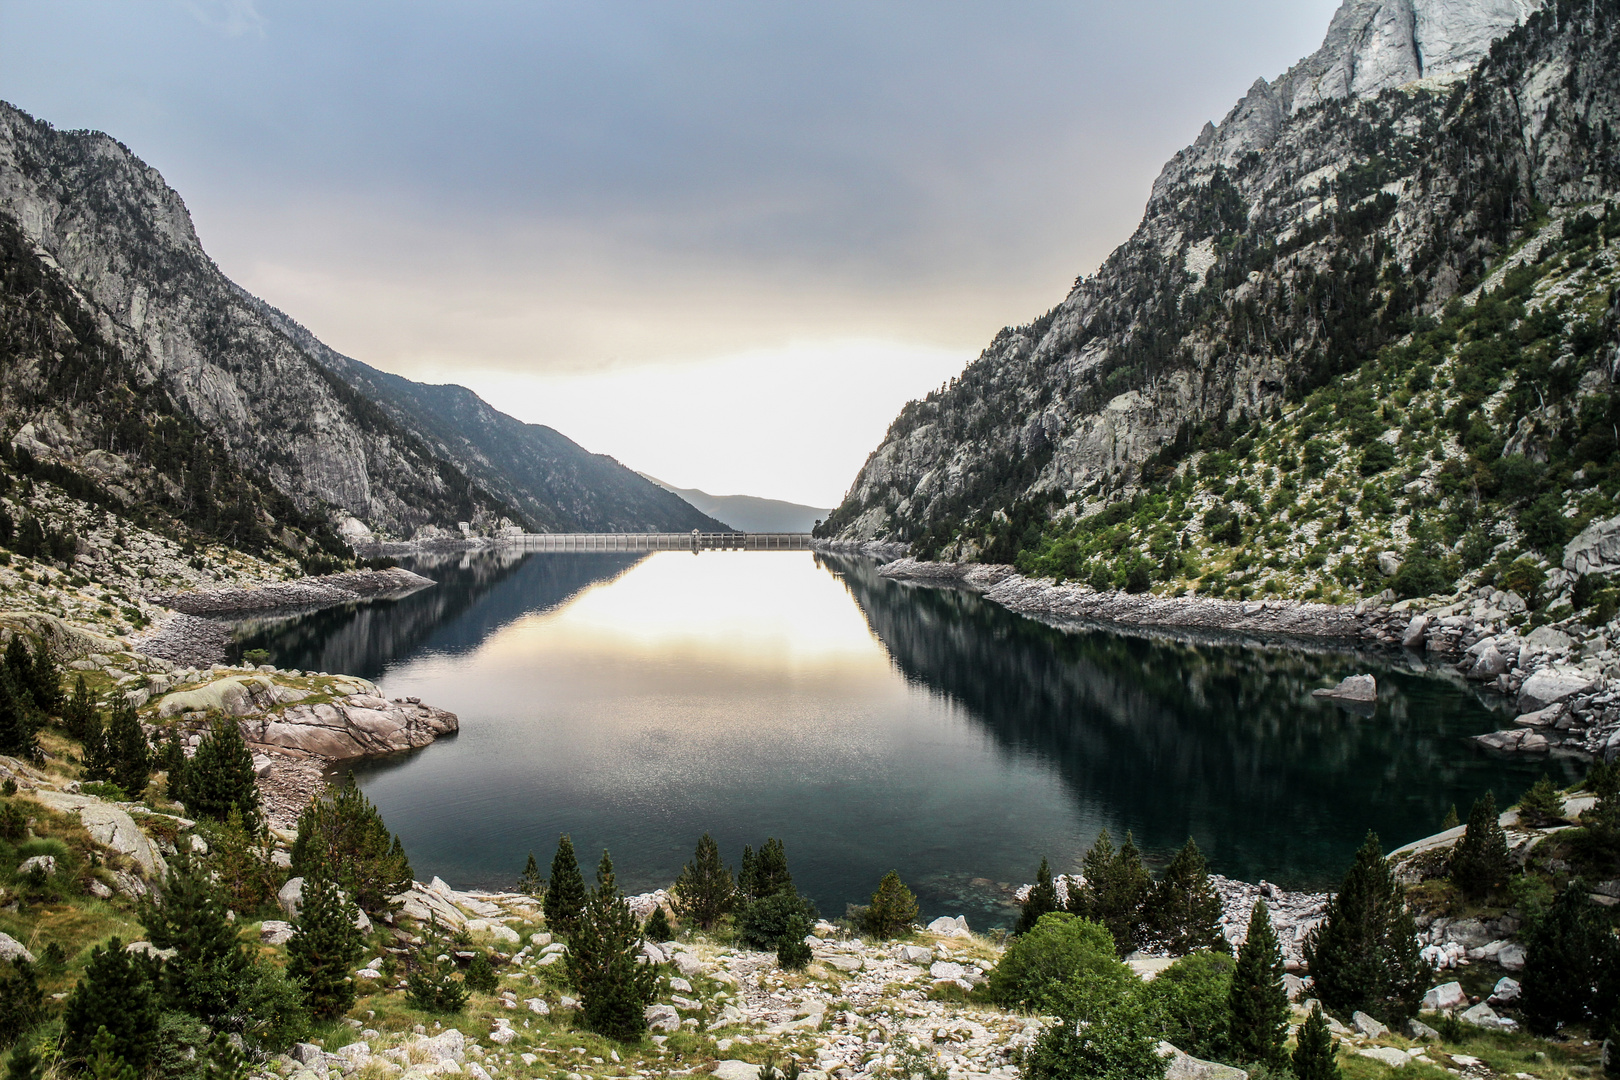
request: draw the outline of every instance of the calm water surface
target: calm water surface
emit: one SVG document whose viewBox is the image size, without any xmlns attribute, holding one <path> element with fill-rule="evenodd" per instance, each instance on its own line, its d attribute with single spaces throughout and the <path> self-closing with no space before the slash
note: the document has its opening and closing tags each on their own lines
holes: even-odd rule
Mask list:
<svg viewBox="0 0 1620 1080">
<path fill-rule="evenodd" d="M 966 913 L 975 924 L 1006 924 L 1005 885 L 1030 880 L 1043 854 L 1057 870 L 1072 869 L 1100 829 L 1133 833 L 1150 858 L 1162 860 L 1192 834 L 1220 873 L 1302 887 L 1336 879 L 1370 827 L 1391 847 L 1433 831 L 1454 802 L 1462 813 L 1487 787 L 1515 798 L 1546 765 L 1489 756 L 1465 739 L 1503 724 L 1491 704 L 1457 682 L 1341 652 L 1135 637 L 1093 628 L 1057 628 L 1011 614 L 970 594 L 913 587 L 878 578 L 874 564 L 805 553 L 455 555 L 412 565 L 440 584 L 407 597 L 238 626 L 241 648 L 266 647 L 280 666 L 365 674 L 392 696 L 412 695 L 460 714 L 461 734 L 415 753 L 357 767 L 359 781 L 403 839 L 419 879 L 437 875 L 460 887 L 511 885 L 530 850 L 545 864 L 560 833 L 570 832 L 588 872 L 604 847 L 612 850 L 621 883 L 632 891 L 668 885 L 704 830 L 713 832 L 729 862 L 770 835 L 784 838 L 796 881 L 830 915 L 868 896 L 883 873 L 896 868 L 918 894 L 925 915 Z M 1310 689 L 1370 669 L 1380 678 L 1380 703 L 1369 716 L 1311 699 Z"/>
</svg>

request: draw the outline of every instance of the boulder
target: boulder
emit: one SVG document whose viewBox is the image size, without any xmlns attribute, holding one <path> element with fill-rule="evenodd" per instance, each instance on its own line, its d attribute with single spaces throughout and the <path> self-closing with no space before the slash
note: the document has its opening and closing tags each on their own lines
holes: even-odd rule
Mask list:
<svg viewBox="0 0 1620 1080">
<path fill-rule="evenodd" d="M 931 962 L 934 954 L 932 949 L 909 945 L 902 945 L 895 948 L 894 958 L 906 963 L 921 965 L 927 964 Z"/>
<path fill-rule="evenodd" d="M 512 1026 L 510 1020 L 503 1017 L 494 1019 L 491 1032 L 488 1037 L 491 1042 L 497 1045 L 506 1045 L 516 1040 L 519 1034 Z"/>
<path fill-rule="evenodd" d="M 296 918 L 301 907 L 304 878 L 300 876 L 289 879 L 277 893 L 278 906 L 291 917 Z"/>
<path fill-rule="evenodd" d="M 302 1042 L 294 1044 L 288 1055 L 303 1066 L 311 1068 L 324 1065 L 324 1052 L 321 1047 L 309 1043 Z"/>
<path fill-rule="evenodd" d="M 9 961 L 20 958 L 29 963 L 34 963 L 36 958 L 26 947 L 8 934 L 0 931 L 0 961 Z"/>
<path fill-rule="evenodd" d="M 735 1059 L 729 1059 L 718 1062 L 713 1070 L 712 1076 L 717 1080 L 759 1080 L 760 1066 Z"/>
<path fill-rule="evenodd" d="M 1368 674 L 1348 676 L 1333 688 L 1321 688 L 1311 691 L 1314 697 L 1334 700 L 1363 703 L 1372 703 L 1377 701 L 1377 687 L 1375 678 Z"/>
<path fill-rule="evenodd" d="M 939 981 L 947 981 L 965 979 L 966 969 L 962 964 L 945 961 L 936 961 L 929 967 L 929 973 L 932 978 Z"/>
<path fill-rule="evenodd" d="M 1491 1029 L 1501 1028 L 1500 1018 L 1488 1004 L 1482 1003 L 1473 1006 L 1461 1013 L 1459 1018 L 1463 1021 L 1474 1026 Z"/>
<path fill-rule="evenodd" d="M 525 999 L 524 1003 L 528 1011 L 537 1015 L 545 1016 L 550 1015 L 550 1009 L 548 1003 L 542 999 L 538 998 Z"/>
<path fill-rule="evenodd" d="M 465 1037 L 462 1032 L 454 1028 L 449 1028 L 432 1038 L 424 1037 L 411 1044 L 409 1048 L 414 1058 L 431 1060 L 435 1062 L 454 1061 L 460 1064 L 465 1058 Z"/>
<path fill-rule="evenodd" d="M 1609 573 L 1620 569 L 1620 516 L 1593 523 L 1565 545 L 1562 563 L 1564 569 L 1578 575 L 1593 573 Z"/>
<path fill-rule="evenodd" d="M 283 945 L 290 941 L 295 932 L 291 923 L 277 920 L 265 920 L 260 925 L 260 934 L 262 942 L 272 945 Z"/>
<path fill-rule="evenodd" d="M 1409 1038 L 1419 1041 L 1437 1041 L 1441 1038 L 1437 1030 L 1414 1018 L 1408 1020 L 1406 1024 L 1406 1031 Z"/>
<path fill-rule="evenodd" d="M 1392 1068 L 1403 1068 L 1411 1062 L 1410 1056 L 1402 1050 L 1392 1047 L 1365 1047 L 1357 1050 L 1358 1055 L 1377 1061 Z"/>
<path fill-rule="evenodd" d="M 1368 1038 L 1379 1038 L 1389 1034 L 1388 1028 L 1375 1018 L 1361 1011 L 1355 1011 L 1352 1016 L 1352 1027 L 1362 1036 Z"/>
<path fill-rule="evenodd" d="M 1416 615 L 1410 621 L 1402 636 L 1402 644 L 1404 648 L 1417 650 L 1423 647 L 1431 621 L 1431 617 L 1427 615 Z"/>
<path fill-rule="evenodd" d="M 655 1004 L 644 1007 L 644 1016 L 650 1030 L 657 1032 L 674 1032 L 680 1030 L 681 1020 L 677 1011 L 673 1006 L 664 1004 Z"/>
<path fill-rule="evenodd" d="M 1398 574 L 1403 563 L 1398 553 L 1386 550 L 1378 553 L 1377 560 L 1379 571 L 1384 577 L 1393 577 Z"/>
<path fill-rule="evenodd" d="M 1453 981 L 1433 987 L 1425 993 L 1421 1003 L 1421 1010 L 1427 1012 L 1448 1012 L 1467 1003 L 1468 999 L 1459 982 Z"/>
<path fill-rule="evenodd" d="M 1566 652 L 1573 647 L 1574 641 L 1570 636 L 1550 625 L 1537 627 L 1525 637 L 1521 647 L 1521 655 L 1526 656 L 1542 653 Z"/>
<path fill-rule="evenodd" d="M 1521 687 L 1517 705 L 1518 712 L 1523 713 L 1535 712 L 1569 700 L 1592 689 L 1594 682 L 1593 678 L 1577 669 L 1565 668 L 1548 668 L 1537 672 L 1525 680 Z"/>
<path fill-rule="evenodd" d="M 1164 1080 L 1248 1080 L 1248 1073 L 1244 1070 L 1231 1066 L 1195 1058 L 1185 1053 L 1167 1042 L 1160 1042 L 1157 1047 L 1160 1056 L 1169 1059 Z"/>
<path fill-rule="evenodd" d="M 1467 673 L 1468 679 L 1476 681 L 1489 681 L 1507 672 L 1509 666 L 1504 656 L 1491 643 L 1477 657 Z"/>
<path fill-rule="evenodd" d="M 1491 1005 L 1504 1005 L 1518 1000 L 1521 996 L 1521 988 L 1519 982 L 1510 977 L 1502 977 L 1496 984 L 1488 1000 Z"/>
<path fill-rule="evenodd" d="M 945 917 L 941 916 L 929 923 L 927 927 L 928 932 L 943 936 L 964 937 L 971 936 L 966 919 L 962 916 L 953 917 Z"/>
<path fill-rule="evenodd" d="M 25 875 L 37 871 L 47 876 L 54 874 L 56 869 L 56 858 L 51 855 L 37 855 L 24 860 L 18 867 L 18 874 Z"/>
<path fill-rule="evenodd" d="M 1523 947 L 1516 943 L 1510 943 L 1502 948 L 1497 954 L 1497 962 L 1505 971 L 1522 971 L 1525 965 L 1525 953 Z"/>
</svg>

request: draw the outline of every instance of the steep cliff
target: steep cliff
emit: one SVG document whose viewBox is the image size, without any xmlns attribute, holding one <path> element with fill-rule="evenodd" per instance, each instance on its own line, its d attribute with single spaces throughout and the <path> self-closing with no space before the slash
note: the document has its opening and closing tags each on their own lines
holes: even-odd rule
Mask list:
<svg viewBox="0 0 1620 1080">
<path fill-rule="evenodd" d="M 1273 83 L 1259 82 L 1230 114 L 1164 167 L 1136 233 L 1040 320 L 1003 331 L 961 377 L 903 410 L 823 531 L 829 535 L 911 540 L 923 554 L 1029 562 L 1069 539 L 1083 552 L 1050 571 L 1120 584 L 1136 561 L 1151 560 L 1162 588 L 1199 587 L 1213 558 L 1223 573 L 1239 548 L 1255 560 L 1321 557 L 1281 585 L 1304 590 L 1379 584 L 1364 556 L 1421 542 L 1433 558 L 1455 557 L 1483 516 L 1486 555 L 1556 546 L 1529 536 L 1520 519 L 1548 489 L 1558 493 L 1556 534 L 1614 506 L 1605 471 L 1615 448 L 1579 443 L 1607 422 L 1615 354 L 1608 291 L 1616 281 L 1605 199 L 1620 189 L 1620 3 L 1559 2 L 1540 8 L 1507 0 L 1346 0 L 1321 49 Z M 1358 568 L 1330 581 L 1324 564 L 1342 555 Z M 1469 345 L 1488 337 L 1501 347 L 1486 364 Z M 1196 566 L 1170 565 L 1170 550 L 1194 552 Z M 1510 280 L 1505 261 L 1525 264 Z"/>
<path fill-rule="evenodd" d="M 304 514 L 355 518 L 396 537 L 466 521 L 492 529 L 505 517 L 541 531 L 715 528 L 716 523 L 611 459 L 589 454 L 550 428 L 521 424 L 459 387 L 428 387 L 379 372 L 329 350 L 299 325 L 233 284 L 203 252 L 181 197 L 124 146 L 100 132 L 62 132 L 0 102 L 0 220 L 11 222 L 46 272 L 59 273 L 139 386 L 159 386 L 187 415 L 224 446 L 238 468 L 265 479 Z M 58 402 L 39 401 L 30 414 L 8 416 L 10 431 L 32 422 L 42 453 L 76 464 L 84 452 L 74 419 Z M 57 448 L 42 433 L 63 432 Z"/>
</svg>

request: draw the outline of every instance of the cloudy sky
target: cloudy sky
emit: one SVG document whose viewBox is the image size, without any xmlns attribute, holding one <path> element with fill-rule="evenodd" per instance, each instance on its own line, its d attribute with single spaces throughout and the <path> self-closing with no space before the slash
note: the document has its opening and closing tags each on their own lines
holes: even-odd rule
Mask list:
<svg viewBox="0 0 1620 1080">
<path fill-rule="evenodd" d="M 134 3 L 0 0 L 0 97 L 65 128 L 102 128 L 158 169 L 188 202 L 206 248 L 228 274 L 352 357 L 415 379 L 468 384 L 500 408 L 679 485 L 834 505 L 901 404 L 957 373 L 1001 327 L 1039 316 L 1131 232 L 1160 165 L 1263 75 L 1272 78 L 1321 42 L 1334 0 L 1070 0 L 1066 3 L 802 0 L 377 3 L 169 0 Z"/>
</svg>

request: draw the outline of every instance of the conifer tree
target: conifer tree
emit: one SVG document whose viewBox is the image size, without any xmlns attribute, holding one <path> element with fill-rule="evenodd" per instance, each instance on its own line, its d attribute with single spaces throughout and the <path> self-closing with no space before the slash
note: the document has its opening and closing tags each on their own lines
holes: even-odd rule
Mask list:
<svg viewBox="0 0 1620 1080">
<path fill-rule="evenodd" d="M 646 940 L 656 942 L 662 942 L 669 941 L 673 936 L 673 930 L 664 907 L 660 904 L 654 907 L 643 929 L 643 935 Z"/>
<path fill-rule="evenodd" d="M 1252 910 L 1246 940 L 1240 948 L 1232 978 L 1229 1002 L 1231 1015 L 1230 1040 L 1237 1059 L 1243 1063 L 1258 1063 L 1279 1069 L 1285 1063 L 1284 1044 L 1288 1031 L 1289 1004 L 1283 982 L 1285 967 L 1279 942 L 1274 932 L 1265 900 L 1258 900 Z"/>
<path fill-rule="evenodd" d="M 45 1064 L 31 1045 L 25 1040 L 17 1045 L 12 1052 L 7 1065 L 6 1080 L 42 1080 L 45 1070 Z"/>
<path fill-rule="evenodd" d="M 520 876 L 517 887 L 518 892 L 531 897 L 539 897 L 544 894 L 546 887 L 546 879 L 541 876 L 537 862 L 532 851 L 530 851 L 523 871 Z"/>
<path fill-rule="evenodd" d="M 185 803 L 186 776 L 189 766 L 189 762 L 185 754 L 178 727 L 171 727 L 168 737 L 164 742 L 161 757 L 161 767 L 166 774 L 165 785 L 165 794 L 171 801 Z"/>
<path fill-rule="evenodd" d="M 84 974 L 67 999 L 63 1014 L 62 1057 L 73 1066 L 84 1067 L 93 1056 L 93 1043 L 100 1031 L 107 1030 L 125 1061 L 138 1074 L 144 1074 L 155 1049 L 160 1006 L 148 972 L 149 962 L 125 951 L 122 940 L 114 936 L 106 945 L 94 948 Z"/>
<path fill-rule="evenodd" d="M 66 703 L 66 698 L 61 687 L 61 673 L 45 642 L 39 641 L 33 650 L 31 662 L 22 675 L 36 707 L 41 713 L 54 716 L 62 713 Z"/>
<path fill-rule="evenodd" d="M 255 911 L 274 895 L 277 878 L 266 834 L 243 819 L 239 808 L 233 807 L 224 823 L 212 837 L 210 862 L 223 898 L 234 911 L 248 912 Z"/>
<path fill-rule="evenodd" d="M 1522 796 L 1519 805 L 1520 818 L 1527 824 L 1540 827 L 1557 824 L 1562 821 L 1564 812 L 1564 798 L 1549 776 L 1544 774 Z"/>
<path fill-rule="evenodd" d="M 32 964 L 20 956 L 14 958 L 9 965 L 0 966 L 0 1048 L 11 1045 L 42 1018 L 44 997 L 35 977 Z"/>
<path fill-rule="evenodd" d="M 1369 832 L 1340 888 L 1330 899 L 1323 920 L 1308 934 L 1303 949 L 1317 996 L 1329 1010 L 1347 1016 L 1360 1009 L 1394 1027 L 1415 1015 L 1432 971 L 1419 955 L 1415 924 L 1374 833 Z"/>
<path fill-rule="evenodd" d="M 215 717 L 186 769 L 185 804 L 190 815 L 224 821 L 233 806 L 241 810 L 244 818 L 257 819 L 260 805 L 251 753 L 245 744 L 236 720 L 226 717 Z"/>
<path fill-rule="evenodd" d="M 1291 1063 L 1296 1080 L 1342 1080 L 1342 1075 L 1337 1063 L 1336 1055 L 1338 1044 L 1332 1037 L 1319 1005 L 1313 1005 L 1310 1014 L 1300 1027 Z"/>
<path fill-rule="evenodd" d="M 564 834 L 560 839 L 550 867 L 550 882 L 543 904 L 543 908 L 547 924 L 556 932 L 565 936 L 573 933 L 584 912 L 588 896 L 570 835 Z"/>
<path fill-rule="evenodd" d="M 1100 832 L 1082 860 L 1081 871 L 1082 880 L 1078 888 L 1069 888 L 1068 910 L 1077 916 L 1101 923 L 1100 911 L 1108 890 L 1116 854 L 1108 831 L 1105 827 Z"/>
<path fill-rule="evenodd" d="M 915 895 L 904 885 L 896 870 L 891 870 L 880 882 L 862 919 L 864 929 L 869 936 L 879 939 L 889 939 L 907 933 L 919 910 Z"/>
<path fill-rule="evenodd" d="M 237 1012 L 245 986 L 244 976 L 252 962 L 238 937 L 236 925 L 226 918 L 227 908 L 207 870 L 182 847 L 171 864 L 161 903 L 148 901 L 141 910 L 141 920 L 150 942 L 159 949 L 174 949 L 176 954 L 161 966 L 160 988 L 169 1006 L 193 1016 L 212 1026 Z"/>
<path fill-rule="evenodd" d="M 1170 861 L 1160 882 L 1154 888 L 1145 909 L 1145 919 L 1152 933 L 1172 955 L 1181 955 L 1203 949 L 1226 951 L 1229 947 L 1219 928 L 1223 907 L 1208 874 L 1206 862 L 1192 837 Z"/>
<path fill-rule="evenodd" d="M 655 965 L 636 963 L 641 939 L 635 916 L 617 887 L 611 858 L 605 850 L 596 875 L 596 883 L 572 936 L 566 962 L 570 982 L 580 993 L 582 1022 L 587 1029 L 623 1042 L 638 1042 L 646 1032 L 645 1007 L 656 999 L 658 973 Z"/>
<path fill-rule="evenodd" d="M 337 883 L 363 911 L 379 916 L 388 913 L 393 897 L 409 889 L 413 873 L 397 835 L 391 834 L 375 806 L 363 795 L 351 774 L 345 783 L 329 796 L 311 803 L 300 816 L 298 832 L 291 853 L 292 868 L 296 874 L 318 866 L 330 867 Z"/>
<path fill-rule="evenodd" d="M 425 1011 L 458 1013 L 465 1007 L 469 992 L 464 980 L 456 977 L 456 965 L 449 955 L 450 945 L 436 919 L 430 916 L 429 926 L 422 933 L 423 942 L 412 957 L 407 977 L 406 997 L 409 1004 Z"/>
<path fill-rule="evenodd" d="M 83 778 L 86 782 L 103 783 L 113 783 L 116 772 L 116 761 L 113 755 L 99 714 L 93 712 L 86 721 L 81 739 L 82 746 Z"/>
<path fill-rule="evenodd" d="M 4 654 L 4 673 L 24 709 L 31 714 L 37 713 L 41 707 L 32 694 L 33 672 L 33 660 L 25 643 L 19 634 L 13 634 L 7 644 Z"/>
<path fill-rule="evenodd" d="M 499 978 L 490 960 L 487 952 L 481 950 L 476 952 L 469 964 L 464 978 L 467 988 L 474 993 L 492 994 L 498 988 Z"/>
<path fill-rule="evenodd" d="M 730 910 L 735 903 L 736 891 L 730 871 L 722 862 L 718 846 L 710 834 L 705 833 L 698 843 L 692 861 L 684 865 L 674 887 L 676 909 L 682 918 L 706 930 L 711 929 L 721 916 Z"/>
<path fill-rule="evenodd" d="M 296 932 L 287 945 L 287 973 L 302 983 L 309 1011 L 319 1019 L 328 1019 L 345 1013 L 354 1004 L 355 994 L 352 969 L 365 952 L 362 936 L 356 925 L 359 915 L 359 907 L 341 893 L 329 870 L 321 865 L 304 878 L 301 904 L 295 925 Z"/>
<path fill-rule="evenodd" d="M 757 860 L 751 845 L 744 845 L 736 878 L 736 901 L 740 904 L 746 904 L 756 899 L 755 888 L 757 877 Z"/>
<path fill-rule="evenodd" d="M 9 671 L 0 671 L 0 754 L 32 760 L 38 756 L 37 731 L 33 710 L 25 692 L 19 690 Z"/>
<path fill-rule="evenodd" d="M 1101 832 L 1082 862 L 1083 883 L 1076 899 L 1076 890 L 1070 889 L 1071 911 L 1106 926 L 1115 938 L 1117 951 L 1124 956 L 1139 946 L 1142 929 L 1143 908 L 1152 888 L 1152 880 L 1142 863 L 1131 833 L 1127 832 L 1125 841 L 1116 852 L 1106 829 Z"/>
<path fill-rule="evenodd" d="M 1465 895 L 1473 899 L 1480 899 L 1506 881 L 1511 871 L 1511 861 L 1504 831 L 1500 825 L 1493 791 L 1473 803 L 1465 833 L 1454 849 L 1448 867 L 1450 879 Z"/>
<path fill-rule="evenodd" d="M 152 769 L 150 748 L 133 705 L 127 703 L 114 710 L 106 735 L 106 742 L 113 769 L 112 782 L 118 785 L 131 800 L 139 799 L 146 789 Z"/>
<path fill-rule="evenodd" d="M 1440 826 L 1440 831 L 1445 831 L 1457 827 L 1460 823 L 1456 805 L 1453 803 L 1449 808 L 1447 813 L 1443 819 Z"/>
<path fill-rule="evenodd" d="M 753 863 L 753 875 L 748 892 L 749 899 L 756 900 L 779 894 L 795 893 L 796 890 L 789 870 L 783 842 L 776 838 L 768 838 L 755 857 Z"/>
<path fill-rule="evenodd" d="M 1545 916 L 1535 923 L 1526 942 L 1526 964 L 1521 978 L 1523 995 L 1522 1009 L 1532 1032 L 1549 1037 L 1566 1025 L 1590 1023 L 1601 1030 L 1614 1023 L 1620 1007 L 1620 941 L 1616 938 L 1605 909 L 1590 899 L 1588 887 L 1577 877 L 1564 887 Z"/>
<path fill-rule="evenodd" d="M 1043 857 L 1038 868 L 1036 880 L 1023 903 L 1020 916 L 1014 930 L 1015 935 L 1021 935 L 1034 928 L 1041 916 L 1059 909 L 1056 890 L 1047 859 Z"/>
<path fill-rule="evenodd" d="M 68 734 L 75 739 L 82 739 L 88 720 L 95 715 L 94 702 L 82 674 L 76 677 L 73 693 L 62 711 L 63 725 Z"/>
</svg>

